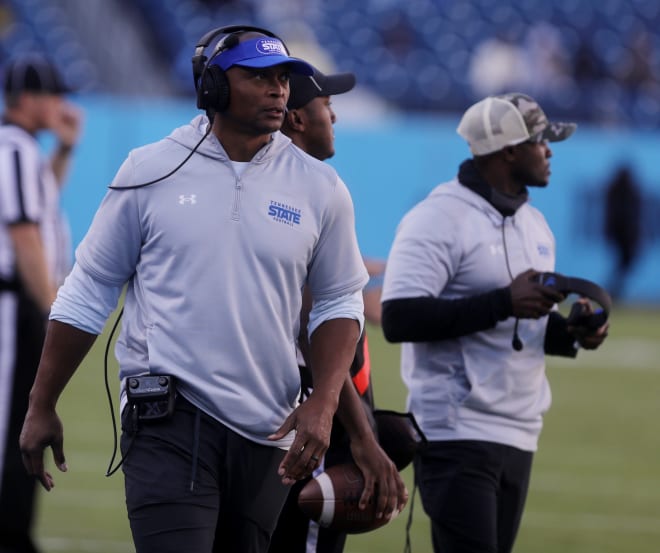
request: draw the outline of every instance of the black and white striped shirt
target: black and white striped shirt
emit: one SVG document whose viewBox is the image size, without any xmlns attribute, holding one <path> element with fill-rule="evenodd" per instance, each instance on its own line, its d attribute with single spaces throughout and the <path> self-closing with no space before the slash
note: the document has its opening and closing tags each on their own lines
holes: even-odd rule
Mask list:
<svg viewBox="0 0 660 553">
<path fill-rule="evenodd" d="M 39 225 L 52 281 L 57 285 L 61 283 L 69 270 L 70 250 L 71 246 L 68 228 L 60 209 L 58 185 L 48 160 L 43 157 L 38 141 L 31 135 L 20 127 L 4 123 L 0 128 L 0 285 L 12 287 L 17 281 L 15 252 L 8 231 L 10 225 L 22 222 L 33 222 Z"/>
</svg>

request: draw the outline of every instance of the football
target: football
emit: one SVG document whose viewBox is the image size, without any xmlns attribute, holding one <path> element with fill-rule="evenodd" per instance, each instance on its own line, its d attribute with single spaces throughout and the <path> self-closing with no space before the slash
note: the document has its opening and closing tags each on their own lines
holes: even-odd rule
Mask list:
<svg viewBox="0 0 660 553">
<path fill-rule="evenodd" d="M 365 510 L 360 510 L 358 505 L 364 486 L 364 479 L 358 467 L 353 463 L 346 463 L 331 467 L 308 482 L 301 490 L 298 497 L 298 504 L 303 513 L 323 527 L 331 528 L 353 534 L 372 531 L 386 524 L 392 519 L 384 516 L 378 520 L 375 515 L 375 502 L 373 497 L 369 502 Z"/>
</svg>

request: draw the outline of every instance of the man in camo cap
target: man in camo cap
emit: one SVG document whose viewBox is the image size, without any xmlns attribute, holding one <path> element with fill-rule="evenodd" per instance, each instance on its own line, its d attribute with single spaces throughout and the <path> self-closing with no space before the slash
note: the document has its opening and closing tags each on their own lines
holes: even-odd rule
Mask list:
<svg viewBox="0 0 660 553">
<path fill-rule="evenodd" d="M 415 416 L 430 443 L 415 459 L 415 480 L 419 485 L 424 509 L 431 519 L 434 551 L 508 553 L 512 550 L 526 499 L 533 457 L 551 396 L 545 372 L 545 354 L 575 357 L 578 348 L 595 349 L 607 335 L 607 324 L 594 331 L 568 325 L 566 318 L 552 309 L 564 296 L 534 280 L 540 272 L 555 270 L 555 239 L 542 213 L 528 203 L 528 187 L 546 187 L 550 174 L 551 143 L 567 139 L 577 127 L 572 123 L 551 123 L 537 103 L 525 94 L 513 93 L 484 98 L 465 111 L 457 131 L 468 143 L 473 156 L 461 164 L 457 177 L 437 187 L 405 216 L 399 227 L 387 261 L 382 296 L 382 325 L 387 340 L 402 343 L 402 377 L 409 391 L 408 408 Z"/>
</svg>

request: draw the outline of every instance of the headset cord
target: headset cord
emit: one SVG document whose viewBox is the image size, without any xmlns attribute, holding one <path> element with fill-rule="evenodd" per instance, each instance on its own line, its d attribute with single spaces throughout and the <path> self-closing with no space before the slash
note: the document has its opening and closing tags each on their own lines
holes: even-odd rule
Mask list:
<svg viewBox="0 0 660 553">
<path fill-rule="evenodd" d="M 502 222 L 502 237 L 503 247 L 507 271 L 512 282 L 514 279 L 511 269 L 508 254 L 505 229 L 506 216 L 504 216 Z M 518 334 L 519 318 L 516 317 L 514 325 L 512 340 L 512 346 L 515 351 L 520 351 L 524 348 L 523 343 Z"/>
<path fill-rule="evenodd" d="M 108 382 L 108 359 L 110 346 L 115 332 L 123 314 L 123 306 L 111 330 L 106 346 L 104 360 L 104 378 L 106 391 L 109 404 L 113 430 L 113 453 L 106 474 L 107 477 L 113 475 L 120 467 L 123 463 L 125 456 L 122 457 L 116 467 L 112 468 L 117 452 L 118 445 L 117 440 L 117 427 L 112 396 Z M 198 149 L 211 132 L 213 124 L 213 114 L 209 114 L 209 121 L 206 132 L 186 157 L 170 172 L 154 180 L 136 185 L 116 187 L 111 185 L 109 188 L 117 190 L 123 190 L 140 188 L 154 184 L 167 178 L 177 172 L 192 156 Z M 133 417 L 136 423 L 137 411 L 133 405 Z M 127 448 L 126 455 L 132 444 L 132 439 Z"/>
<path fill-rule="evenodd" d="M 410 532 L 413 520 L 413 511 L 417 487 L 416 478 L 414 478 L 413 483 L 413 488 L 412 493 L 409 504 L 410 504 L 408 519 L 406 523 L 406 536 L 404 549 L 404 553 L 411 553 L 412 551 L 410 536 Z"/>
<path fill-rule="evenodd" d="M 175 173 L 188 161 L 201 145 L 204 140 L 208 137 L 211 132 L 213 125 L 213 115 L 209 114 L 209 121 L 207 129 L 205 133 L 199 141 L 181 163 L 168 173 L 156 179 L 141 184 L 126 186 L 116 186 L 110 185 L 109 188 L 116 190 L 130 190 L 145 187 L 161 181 L 171 176 Z"/>
<path fill-rule="evenodd" d="M 106 344 L 104 359 L 104 379 L 106 392 L 110 409 L 113 431 L 113 439 L 114 443 L 112 456 L 105 476 L 108 477 L 112 475 L 117 471 L 124 461 L 123 456 L 122 458 L 114 469 L 112 468 L 117 452 L 117 448 L 118 444 L 117 439 L 117 427 L 112 396 L 108 381 L 108 361 L 109 351 L 112 340 L 123 314 L 124 308 L 122 307 L 112 328 Z"/>
</svg>

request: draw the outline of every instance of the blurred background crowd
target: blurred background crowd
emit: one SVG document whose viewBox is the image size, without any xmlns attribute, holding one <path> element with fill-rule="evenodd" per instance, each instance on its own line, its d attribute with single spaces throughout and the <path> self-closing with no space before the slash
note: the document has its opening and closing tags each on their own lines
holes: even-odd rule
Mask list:
<svg viewBox="0 0 660 553">
<path fill-rule="evenodd" d="M 359 72 L 361 86 L 394 109 L 441 112 L 462 111 L 470 102 L 487 94 L 514 89 L 525 90 L 539 99 L 553 115 L 601 124 L 657 127 L 660 123 L 660 60 L 657 54 L 659 43 L 660 3 L 655 0 L 520 0 L 512 3 L 493 0 L 281 0 L 266 2 L 260 0 L 1 0 L 0 5 L 0 54 L 4 58 L 22 50 L 45 50 L 63 70 L 72 85 L 85 92 L 193 96 L 190 62 L 193 44 L 209 27 L 248 22 L 271 29 L 282 36 L 293 51 L 328 70 L 338 64 L 342 70 Z"/>
</svg>

